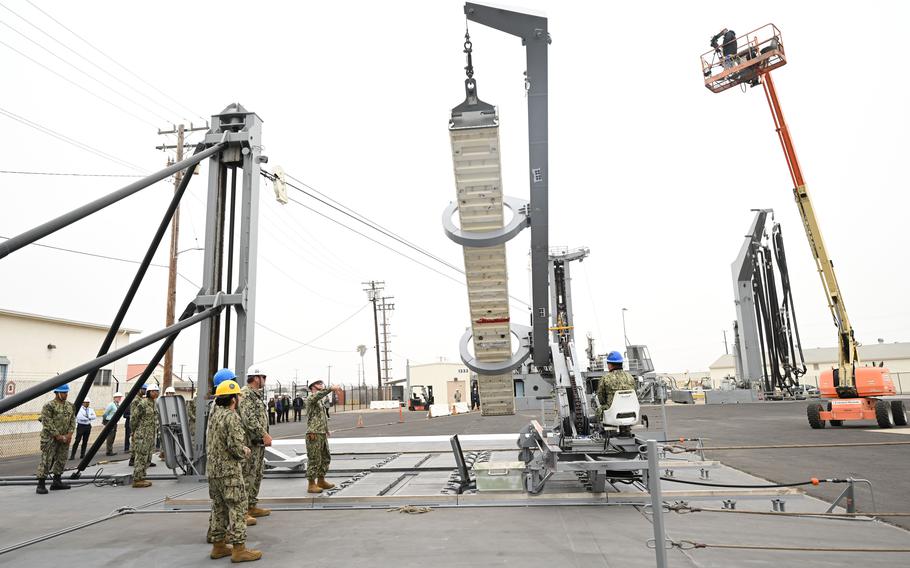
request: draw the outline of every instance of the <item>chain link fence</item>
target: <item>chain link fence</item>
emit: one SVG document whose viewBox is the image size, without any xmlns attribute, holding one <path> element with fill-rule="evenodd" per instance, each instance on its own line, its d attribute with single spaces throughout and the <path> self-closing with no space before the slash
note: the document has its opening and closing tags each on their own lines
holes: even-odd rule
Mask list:
<svg viewBox="0 0 910 568">
<path fill-rule="evenodd" d="M 7 413 L 0 415 L 0 458 L 39 454 L 40 450 L 40 438 L 41 424 L 39 420 L 41 411 L 44 405 L 54 397 L 49 393 L 26 403 Z M 101 430 L 101 417 L 107 404 L 111 401 L 113 390 L 118 385 L 112 385 L 109 374 L 101 381 L 96 379 L 96 383 L 103 383 L 92 387 L 89 396 L 92 400 L 92 407 L 98 417 L 94 423 L 89 440 L 90 445 Z M 1 386 L 0 399 L 21 392 L 38 384 L 51 377 L 45 373 L 21 372 L 8 373 Z M 81 388 L 83 381 L 79 380 L 70 383 L 70 402 L 75 398 L 75 394 Z M 122 419 L 118 426 L 117 441 L 122 445 L 124 438 L 124 427 Z"/>
</svg>

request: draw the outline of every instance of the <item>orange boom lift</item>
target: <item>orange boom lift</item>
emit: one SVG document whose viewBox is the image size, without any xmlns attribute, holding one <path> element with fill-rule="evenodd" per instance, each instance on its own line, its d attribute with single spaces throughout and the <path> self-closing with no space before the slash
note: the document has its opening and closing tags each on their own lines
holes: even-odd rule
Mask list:
<svg viewBox="0 0 910 568">
<path fill-rule="evenodd" d="M 827 421 L 833 426 L 841 426 L 845 420 L 876 420 L 881 428 L 907 424 L 907 414 L 902 400 L 884 398 L 895 395 L 895 389 L 888 370 L 882 366 L 860 366 L 857 345 L 836 277 L 833 263 L 828 255 L 799 161 L 781 107 L 770 71 L 787 64 L 781 33 L 772 23 L 733 39 L 733 32 L 719 33 L 712 41 L 712 50 L 702 55 L 701 60 L 705 86 L 715 94 L 736 86 L 762 86 L 771 111 L 792 180 L 794 195 L 838 335 L 838 367 L 822 371 L 819 380 L 820 395 L 828 401 L 808 404 L 807 414 L 810 427 L 817 429 L 824 428 Z M 723 43 L 717 42 L 723 36 Z"/>
</svg>

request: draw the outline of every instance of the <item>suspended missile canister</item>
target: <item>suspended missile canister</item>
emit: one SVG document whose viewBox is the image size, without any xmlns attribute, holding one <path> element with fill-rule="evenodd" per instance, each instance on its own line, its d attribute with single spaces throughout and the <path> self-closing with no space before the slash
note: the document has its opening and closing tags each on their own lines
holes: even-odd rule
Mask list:
<svg viewBox="0 0 910 568">
<path fill-rule="evenodd" d="M 468 55 L 468 77 L 465 82 L 466 101 L 452 110 L 449 128 L 457 197 L 444 214 L 443 221 L 448 238 L 463 245 L 471 327 L 462 341 L 462 358 L 471 369 L 477 372 L 482 415 L 514 415 L 513 371 L 512 331 L 515 326 L 510 326 L 509 299 L 505 243 L 527 225 L 523 201 L 503 197 L 500 154 L 498 114 L 495 107 L 479 100 L 471 64 L 470 41 L 466 35 L 465 50 Z M 504 204 L 514 210 L 512 222 L 505 226 Z M 457 209 L 461 228 L 454 227 L 451 219 Z M 467 352 L 468 341 L 473 343 L 474 356 Z"/>
</svg>

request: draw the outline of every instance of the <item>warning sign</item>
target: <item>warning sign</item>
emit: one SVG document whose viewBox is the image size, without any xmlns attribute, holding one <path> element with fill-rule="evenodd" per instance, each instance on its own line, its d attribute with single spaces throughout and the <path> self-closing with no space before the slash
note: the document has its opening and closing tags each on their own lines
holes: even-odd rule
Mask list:
<svg viewBox="0 0 910 568">
<path fill-rule="evenodd" d="M 8 381 L 5 386 L 5 395 L 7 396 L 14 395 L 16 392 L 16 385 L 14 381 Z"/>
</svg>

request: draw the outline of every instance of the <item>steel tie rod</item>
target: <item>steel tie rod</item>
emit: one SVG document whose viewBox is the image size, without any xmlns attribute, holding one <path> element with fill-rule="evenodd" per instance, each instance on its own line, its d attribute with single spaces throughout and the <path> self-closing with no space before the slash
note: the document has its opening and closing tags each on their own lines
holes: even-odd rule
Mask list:
<svg viewBox="0 0 910 568">
<path fill-rule="evenodd" d="M 0 244 L 0 259 L 4 258 L 11 253 L 53 233 L 73 223 L 86 217 L 180 171 L 199 163 L 204 159 L 220 151 L 227 146 L 227 141 L 222 141 L 201 152 L 156 172 L 142 179 L 132 183 L 114 192 L 102 197 L 20 234 Z"/>
<path fill-rule="evenodd" d="M 135 342 L 71 369 L 21 392 L 0 400 L 0 415 L 20 405 L 90 372 L 170 336 L 201 321 L 211 318 L 223 309 L 226 305 L 222 304 L 205 310 L 185 320 L 140 339 Z"/>
</svg>

